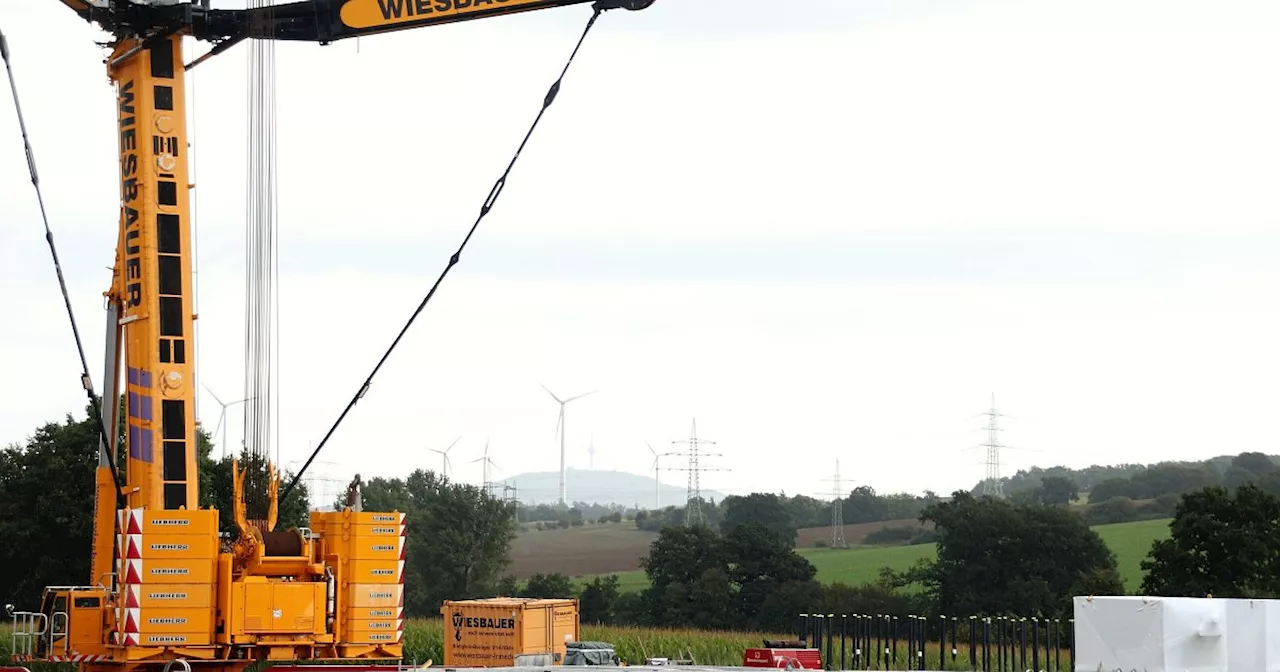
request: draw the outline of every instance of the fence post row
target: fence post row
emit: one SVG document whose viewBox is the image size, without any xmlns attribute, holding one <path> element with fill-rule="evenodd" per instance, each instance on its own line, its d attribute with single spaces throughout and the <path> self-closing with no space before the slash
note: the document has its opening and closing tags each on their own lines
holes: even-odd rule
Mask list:
<svg viewBox="0 0 1280 672">
<path fill-rule="evenodd" d="M 797 624 L 798 638 L 821 653 L 824 670 L 948 670 L 982 672 L 1071 672 L 1075 665 L 1074 620 L 1031 617 L 961 617 L 878 614 L 800 614 Z"/>
</svg>

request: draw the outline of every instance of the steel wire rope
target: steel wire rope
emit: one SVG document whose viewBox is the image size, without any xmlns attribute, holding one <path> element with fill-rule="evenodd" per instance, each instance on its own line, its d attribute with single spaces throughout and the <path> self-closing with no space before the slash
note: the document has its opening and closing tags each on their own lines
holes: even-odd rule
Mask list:
<svg viewBox="0 0 1280 672">
<path fill-rule="evenodd" d="M 45 231 L 45 238 L 48 243 L 82 367 L 81 382 L 85 390 L 96 418 L 96 424 L 100 439 L 106 447 L 114 445 L 107 430 L 100 401 L 95 393 L 81 338 L 75 318 L 64 275 L 57 252 L 49 222 L 31 146 L 20 104 L 17 87 L 10 60 L 10 54 L 5 36 L 0 32 L 0 57 L 4 60 L 23 141 L 24 149 L 32 184 L 35 189 Z M 105 452 L 116 490 L 118 507 L 124 499 L 123 488 L 112 451 L 107 449 Z"/>
<path fill-rule="evenodd" d="M 452 255 L 437 279 L 363 383 L 309 457 L 299 472 L 295 474 L 288 485 L 279 495 L 279 501 L 284 501 L 315 458 L 353 407 L 369 390 L 373 378 L 383 365 L 421 312 L 433 296 L 448 273 L 458 262 L 462 253 L 483 219 L 491 210 L 502 190 L 511 171 L 543 116 L 558 94 L 561 84 L 580 48 L 602 12 L 620 6 L 615 2 L 596 2 L 593 6 L 593 12 L 562 70 L 545 95 L 540 109 L 502 175 L 498 178 L 481 207 L 479 214 L 458 248 Z"/>
<path fill-rule="evenodd" d="M 280 427 L 273 417 L 280 401 L 273 387 L 273 376 L 278 370 L 274 341 L 278 314 L 275 306 L 278 289 L 276 279 L 278 252 L 276 153 L 275 49 L 273 40 L 252 40 L 247 64 L 246 210 L 245 315 L 245 360 L 244 397 L 251 400 L 244 407 L 245 428 L 244 467 L 249 470 L 245 482 L 245 503 L 249 519 L 264 520 L 267 515 L 269 497 L 265 469 L 271 461 L 272 430 L 278 433 Z M 254 14 L 251 24 L 257 32 L 273 21 L 274 7 L 268 0 L 249 0 L 249 8 L 265 10 Z"/>
</svg>

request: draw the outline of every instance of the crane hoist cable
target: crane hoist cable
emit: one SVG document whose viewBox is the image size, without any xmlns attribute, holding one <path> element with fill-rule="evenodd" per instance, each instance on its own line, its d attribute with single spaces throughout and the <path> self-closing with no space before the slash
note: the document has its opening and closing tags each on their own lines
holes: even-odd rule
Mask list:
<svg viewBox="0 0 1280 672">
<path fill-rule="evenodd" d="M 100 438 L 105 446 L 114 445 L 106 428 L 100 401 L 95 393 L 84 350 L 51 230 L 30 142 L 21 108 L 16 83 L 10 61 L 10 53 L 4 35 L 0 31 L 0 57 L 4 62 L 23 139 L 24 148 L 32 184 L 35 189 L 45 230 L 45 238 L 49 246 L 82 367 L 81 382 L 90 401 Z M 116 490 L 118 507 L 124 500 L 123 488 L 111 449 L 105 452 Z"/>
<path fill-rule="evenodd" d="M 484 202 L 478 216 L 457 250 L 451 256 L 437 279 L 364 382 L 298 472 L 278 497 L 283 502 L 351 409 L 369 390 L 372 380 L 413 323 L 433 296 L 448 273 L 458 262 L 463 251 L 477 229 L 480 222 L 491 210 L 504 187 L 510 173 L 544 114 L 556 98 L 564 78 L 583 43 L 602 12 L 620 6 L 617 0 L 608 0 L 594 3 L 593 12 L 559 76 L 552 84 L 544 97 L 542 105 L 520 144 L 501 176 L 496 181 Z"/>
</svg>

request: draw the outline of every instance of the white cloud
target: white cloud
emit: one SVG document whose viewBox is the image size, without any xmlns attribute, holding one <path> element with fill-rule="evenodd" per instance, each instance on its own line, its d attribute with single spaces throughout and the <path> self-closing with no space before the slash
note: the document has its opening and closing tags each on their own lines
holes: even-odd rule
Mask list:
<svg viewBox="0 0 1280 672">
<path fill-rule="evenodd" d="M 779 12 L 763 2 L 663 2 L 640 14 L 612 13 L 602 19 L 473 245 L 321 458 L 337 473 L 390 474 L 437 462 L 423 450 L 464 434 L 453 463 L 471 481 L 485 436 L 505 474 L 553 467 L 555 408 L 537 382 L 562 390 L 602 389 L 570 410 L 572 462 L 585 466 L 587 434 L 595 432 L 598 463 L 646 473 L 645 445 L 680 438 L 694 415 L 734 471 L 706 476 L 704 485 L 728 493 L 764 488 L 815 493 L 839 456 L 846 476 L 882 489 L 966 488 L 982 476 L 977 414 L 993 390 L 1009 420 L 1007 461 L 1015 466 L 1192 458 L 1274 446 L 1277 315 L 1268 310 L 1278 284 L 1269 262 L 1275 249 L 1279 97 L 1270 85 L 1278 10 L 1268 3 L 1236 4 L 1207 13 L 1191 3 L 1061 4 L 813 3 L 812 12 Z M 285 461 L 297 460 L 323 435 L 453 251 L 519 140 L 587 14 L 568 9 L 363 40 L 357 45 L 279 45 L 281 292 L 281 436 Z M 0 9 L 63 261 L 95 380 L 101 376 L 101 302 L 116 236 L 112 98 L 90 30 L 61 9 L 26 3 Z M 6 381 L 0 440 L 19 440 L 41 422 L 83 408 L 75 359 L 10 108 L 0 103 L 0 282 L 11 289 L 0 337 L 0 371 Z M 195 68 L 202 379 L 225 399 L 242 397 L 244 48 Z M 218 410 L 206 395 L 201 413 L 212 426 Z"/>
</svg>

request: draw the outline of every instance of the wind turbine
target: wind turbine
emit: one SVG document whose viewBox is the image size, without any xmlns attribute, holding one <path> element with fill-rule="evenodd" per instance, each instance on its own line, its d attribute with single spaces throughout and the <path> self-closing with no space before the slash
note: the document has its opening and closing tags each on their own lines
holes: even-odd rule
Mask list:
<svg viewBox="0 0 1280 672">
<path fill-rule="evenodd" d="M 215 429 L 214 435 L 215 441 L 219 431 L 223 429 L 225 422 L 227 409 L 238 404 L 243 403 L 255 397 L 251 397 L 228 403 L 223 403 L 213 392 L 208 386 L 201 383 L 220 406 L 221 410 L 219 421 Z M 223 432 L 222 439 L 223 448 L 222 451 L 222 457 L 226 458 L 226 434 Z"/>
<path fill-rule="evenodd" d="M 664 456 L 670 456 L 678 453 L 671 452 L 660 454 L 655 451 L 646 439 L 645 443 L 654 457 L 653 465 L 655 482 L 655 511 L 661 509 L 660 498 L 660 493 L 661 485 L 659 480 L 660 462 L 660 458 Z"/>
<path fill-rule="evenodd" d="M 539 383 L 560 406 L 557 427 L 560 437 L 560 468 L 559 491 L 559 502 L 561 506 L 567 506 L 566 477 L 565 425 L 565 406 L 570 402 L 592 394 L 599 390 L 595 390 L 562 400 L 545 386 Z"/>
<path fill-rule="evenodd" d="M 451 463 L 448 454 L 449 452 L 460 439 L 458 436 L 445 450 L 433 449 L 427 449 L 433 452 L 442 455 L 442 474 L 447 480 L 450 465 Z"/>
<path fill-rule="evenodd" d="M 470 463 L 482 462 L 483 478 L 483 487 L 487 493 L 491 488 L 491 467 L 498 467 L 488 456 L 489 448 L 489 440 L 487 437 L 484 452 L 482 457 L 471 461 Z"/>
</svg>

